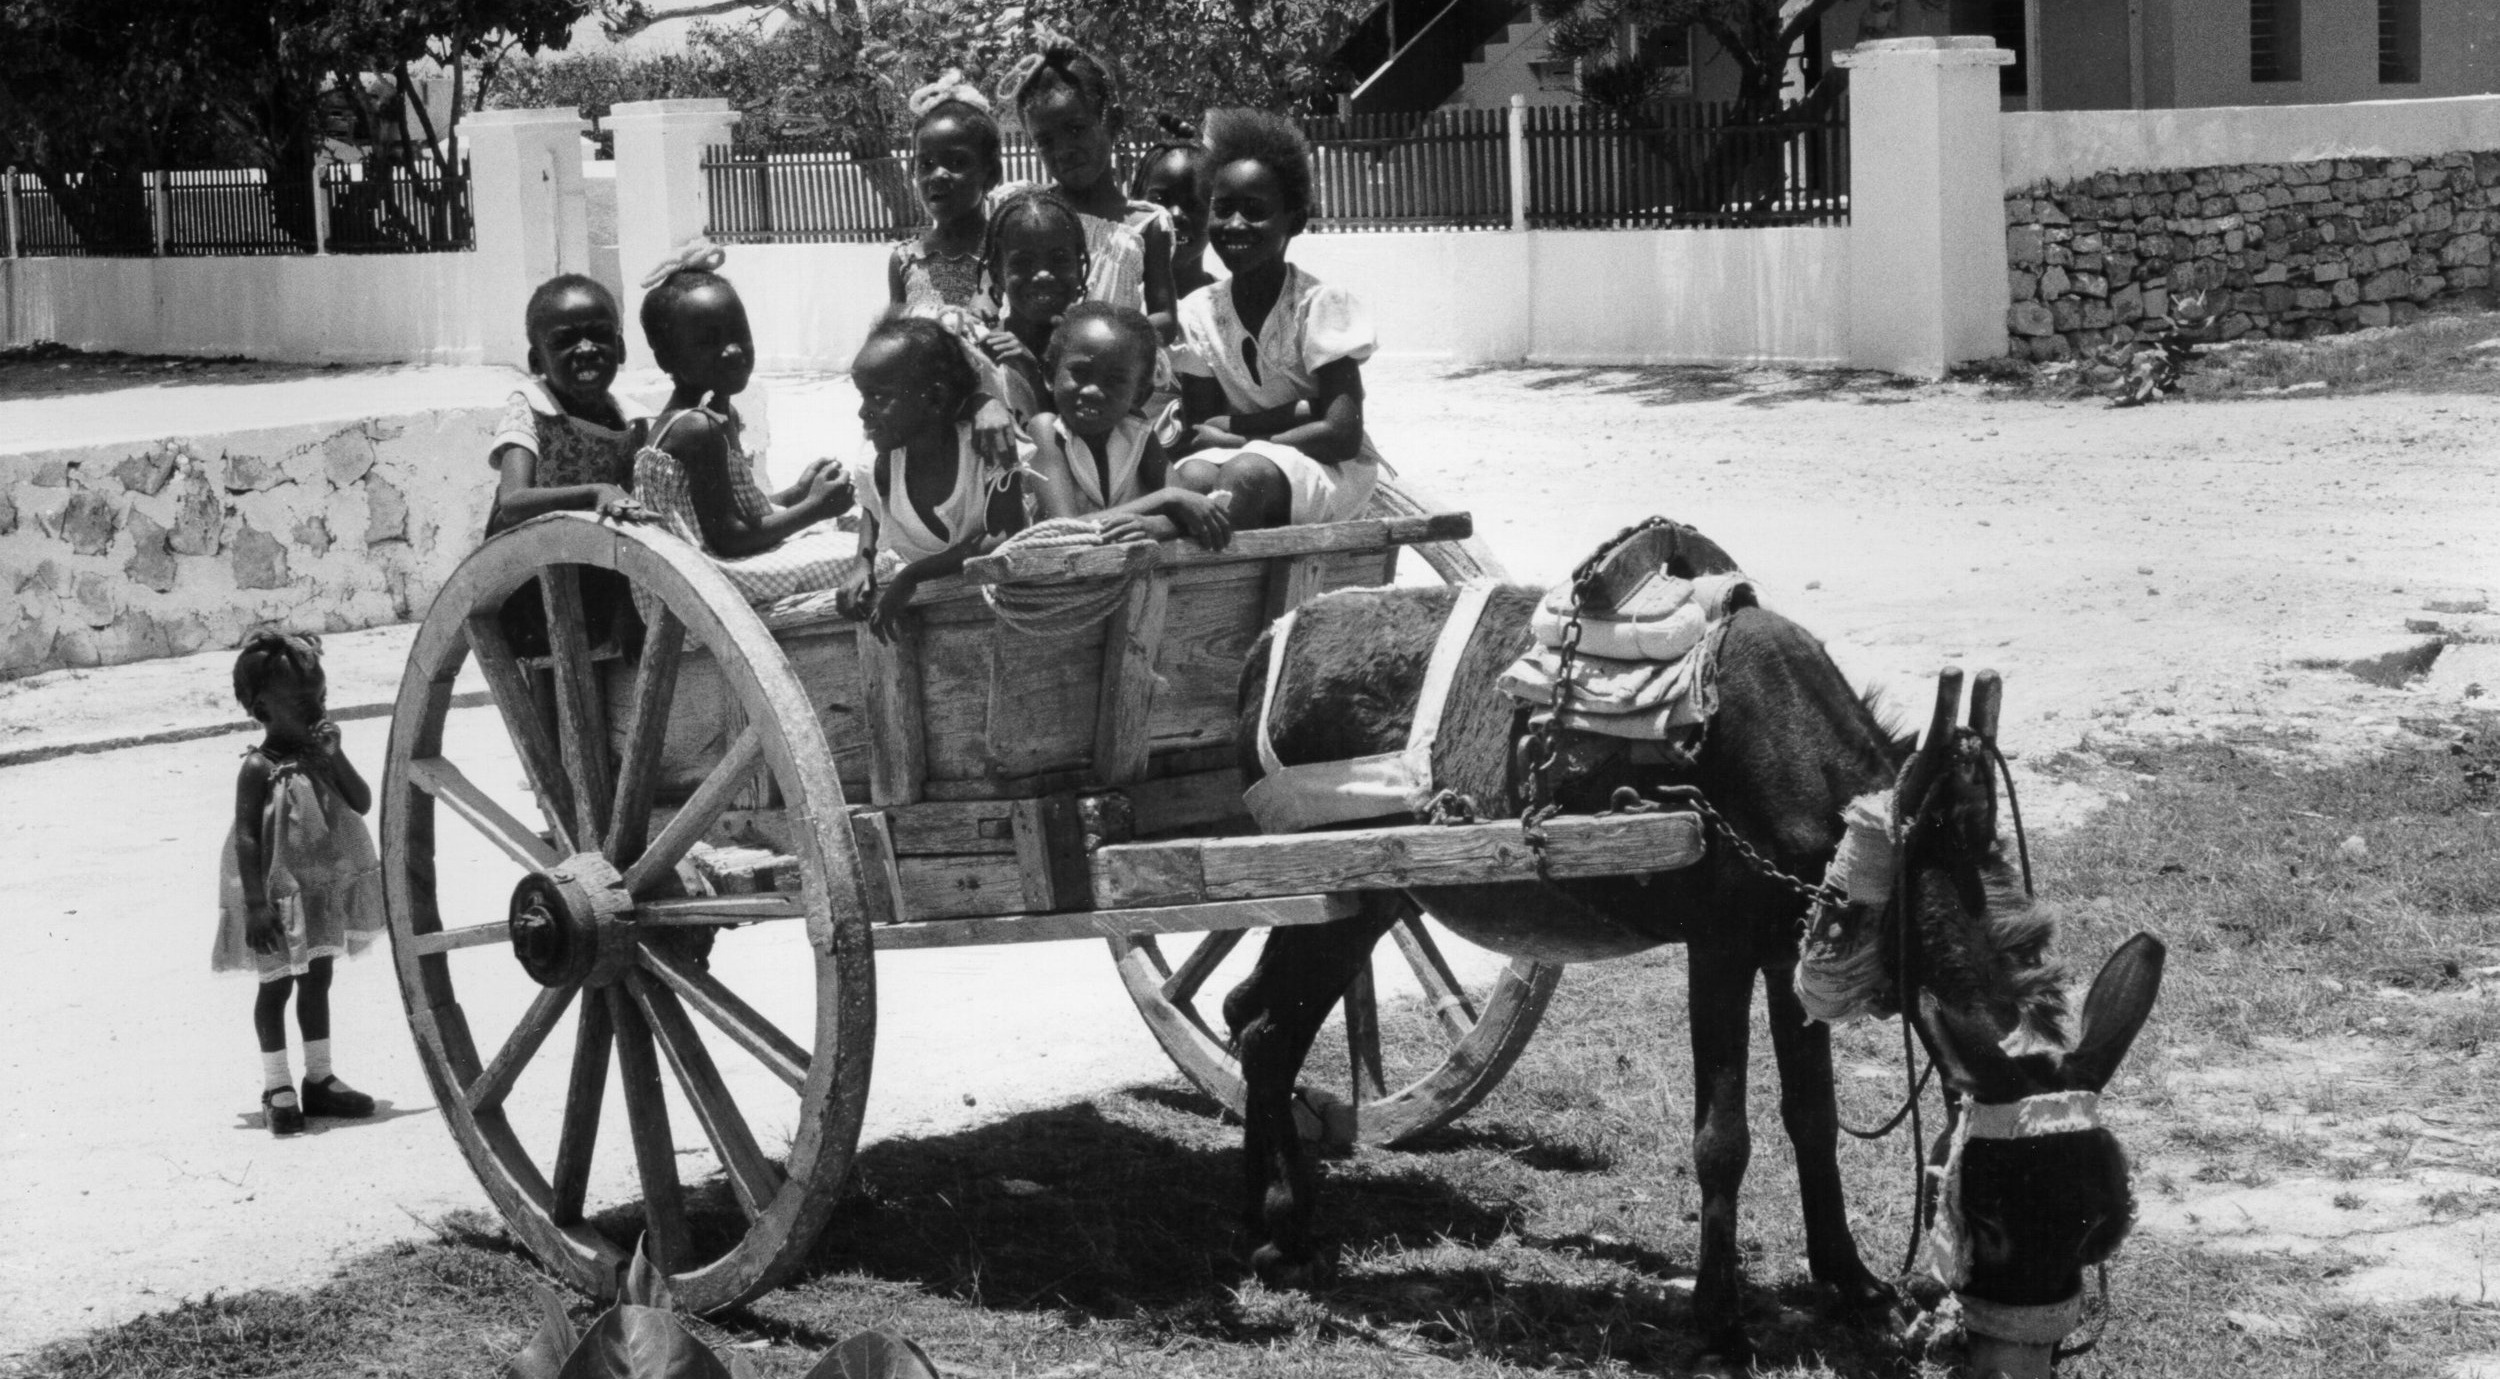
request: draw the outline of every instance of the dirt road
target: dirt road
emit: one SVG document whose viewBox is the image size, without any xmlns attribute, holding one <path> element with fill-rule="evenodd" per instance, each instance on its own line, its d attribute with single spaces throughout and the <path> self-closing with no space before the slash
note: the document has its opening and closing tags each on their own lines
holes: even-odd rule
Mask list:
<svg viewBox="0 0 2500 1379">
<path fill-rule="evenodd" d="M 1654 511 L 1700 525 L 1745 562 L 1770 603 L 1824 635 L 1853 674 L 1910 688 L 1946 661 L 2008 673 L 2008 747 L 2031 758 L 2099 736 L 2307 729 L 2330 745 L 2375 741 L 2430 700 L 2500 703 L 2492 645 L 2451 646 L 2427 683 L 2397 690 L 2294 664 L 2405 647 L 2409 618 L 2486 631 L 2490 621 L 2423 611 L 2500 592 L 2500 398 L 2389 395 L 2160 406 L 2134 412 L 1791 376 L 1526 370 L 1462 374 L 1411 363 L 1372 369 L 1370 411 L 1381 447 L 1405 477 L 1476 513 L 1479 530 L 1520 578 L 1555 580 L 1605 534 Z M 425 1097 L 384 960 L 348 966 L 337 999 L 342 1071 L 396 1102 L 397 1117 L 277 1146 L 257 1126 L 243 986 L 207 975 L 207 895 L 241 738 L 227 737 L 0 769 L 0 862 L 10 876 L 16 998 L 0 1004 L 0 1061 L 21 1109 L 0 1140 L 0 1355 L 205 1290 L 293 1284 L 320 1276 L 338 1254 L 417 1234 L 442 1210 L 483 1201 Z M 1122 998 L 1097 945 L 886 963 L 874 1134 L 916 1130 L 1160 1075 L 1164 1065 Z M 854 449 L 848 386 L 838 380 L 779 380 L 772 409 L 783 462 Z M 380 763 L 384 724 L 352 724 L 347 747 L 370 768 Z M 2071 817 L 2089 797 L 2026 789 L 2027 808 Z M 513 779 L 471 711 L 459 716 L 495 780 Z M 81 692 L 110 698 L 110 675 Z"/>
</svg>

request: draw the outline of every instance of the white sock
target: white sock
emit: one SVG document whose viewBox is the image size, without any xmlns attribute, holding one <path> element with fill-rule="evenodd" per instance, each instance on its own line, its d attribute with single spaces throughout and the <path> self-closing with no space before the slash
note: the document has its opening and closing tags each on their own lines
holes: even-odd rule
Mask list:
<svg viewBox="0 0 2500 1379">
<path fill-rule="evenodd" d="M 304 1041 L 305 1067 L 305 1080 L 310 1083 L 324 1083 L 332 1075 L 331 1056 L 331 1041 L 327 1038 Z"/>
<path fill-rule="evenodd" d="M 288 1053 L 283 1048 L 274 1052 L 264 1051 L 261 1056 L 263 1066 L 265 1090 L 291 1089 L 293 1084 Z"/>
</svg>

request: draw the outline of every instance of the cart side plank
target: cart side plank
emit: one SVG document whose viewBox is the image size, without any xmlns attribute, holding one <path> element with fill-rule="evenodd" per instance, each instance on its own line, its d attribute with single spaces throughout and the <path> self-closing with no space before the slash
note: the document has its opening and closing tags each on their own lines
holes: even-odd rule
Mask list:
<svg viewBox="0 0 2500 1379">
<path fill-rule="evenodd" d="M 1539 879 L 1538 859 L 1517 821 L 1443 827 L 1419 826 L 1321 833 L 1120 844 L 1100 848 L 1092 856 L 1094 893 L 1098 908 L 1188 904 L 1276 895 Z M 1634 815 L 1552 819 L 1545 824 L 1547 876 L 1561 878 L 1673 870 L 1694 864 L 1704 855 L 1699 817 L 1675 812 Z"/>
<path fill-rule="evenodd" d="M 963 579 L 978 584 L 1057 578 L 1114 577 L 1149 569 L 1244 563 L 1429 542 L 1462 540 L 1473 535 L 1471 516 L 1462 512 L 1410 517 L 1373 519 L 1236 532 L 1225 548 L 1211 551 L 1185 542 L 1129 543 L 1099 547 L 1018 549 L 972 559 L 964 566 Z"/>
<path fill-rule="evenodd" d="M 1293 895 L 1249 901 L 1031 915 L 990 916 L 881 926 L 873 930 L 878 951 L 989 945 L 1088 938 L 1117 938 L 1134 934 L 1199 932 L 1323 923 L 1352 916 L 1359 905 L 1353 897 L 1341 895 Z"/>
</svg>

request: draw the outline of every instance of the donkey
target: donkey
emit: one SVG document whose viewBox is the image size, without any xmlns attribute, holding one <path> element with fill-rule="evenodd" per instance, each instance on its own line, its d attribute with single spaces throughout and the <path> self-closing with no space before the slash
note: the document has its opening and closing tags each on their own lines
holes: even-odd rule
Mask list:
<svg viewBox="0 0 2500 1379">
<path fill-rule="evenodd" d="M 2069 1055 L 2004 1053 L 1997 1042 L 2016 1030 L 2036 1049 L 2056 1048 L 2065 1018 L 2058 971 L 2043 959 L 2050 926 L 2027 911 L 2000 851 L 1993 784 L 1976 730 L 1957 730 L 1958 675 L 1925 749 L 1887 730 L 1810 634 L 1775 613 L 1750 605 L 1730 613 L 1717 650 L 1718 710 L 1689 764 L 1655 753 L 1621 752 L 1553 792 L 1566 812 L 1599 813 L 1622 788 L 1696 787 L 1736 837 L 1791 877 L 1819 878 L 1843 836 L 1842 807 L 1860 796 L 1892 789 L 1908 834 L 1896 896 L 1878 918 L 1918 957 L 1914 991 L 1880 990 L 1892 1010 L 1908 999 L 1954 1097 L 1991 1104 L 2049 1088 L 2098 1091 L 2144 1020 L 2159 982 L 2159 943 L 2144 935 L 2119 955 L 2087 1000 L 2083 1042 Z M 1796 1153 L 1811 1272 L 1852 1313 L 1880 1314 L 1896 1295 L 1863 1264 L 1848 1223 L 1836 1155 L 1838 1122 L 1828 1026 L 1810 1020 L 1792 983 L 1808 908 L 1804 895 L 1714 838 L 1701 863 L 1642 876 L 1417 889 L 1411 899 L 1463 936 L 1500 951 L 1552 960 L 1600 958 L 1678 942 L 1686 945 L 1694 1089 L 1693 1157 L 1703 1201 L 1693 1306 L 1706 1351 L 1698 1374 L 1743 1374 L 1753 1354 L 1741 1321 L 1737 1202 L 1751 1149 L 1745 1112 L 1749 1014 L 1756 975 L 1763 975 L 1785 1127 Z M 1272 930 L 1251 973 L 1223 1002 L 1246 1084 L 1244 1218 L 1255 1271 L 1290 1286 L 1313 1265 L 1314 1173 L 1290 1114 L 1295 1080 L 1324 1018 L 1409 900 L 1374 891 L 1355 915 L 1329 924 Z M 1971 1246 L 1964 1288 L 2014 1308 L 2081 1298 L 2081 1266 L 2113 1251 L 2132 1214 L 2124 1156 L 2106 1131 L 1971 1142 L 1959 1160 Z M 1446 587 L 1340 591 L 1301 608 L 1268 717 L 1276 759 L 1289 765 L 1397 751 L 1406 741 L 1434 640 L 1456 597 Z M 1458 665 L 1433 755 L 1433 782 L 1498 816 L 1518 813 L 1529 783 L 1517 753 L 1526 715 L 1495 688 L 1498 675 L 1524 646 L 1540 590 L 1496 588 Z M 1244 666 L 1238 757 L 1246 782 L 1261 777 L 1256 736 L 1269 659 L 1264 636 Z M 1992 1362 L 2012 1375 L 2046 1374 L 2049 1350 L 2036 1315 Z M 1901 968 L 1889 948 L 1880 981 Z"/>
</svg>

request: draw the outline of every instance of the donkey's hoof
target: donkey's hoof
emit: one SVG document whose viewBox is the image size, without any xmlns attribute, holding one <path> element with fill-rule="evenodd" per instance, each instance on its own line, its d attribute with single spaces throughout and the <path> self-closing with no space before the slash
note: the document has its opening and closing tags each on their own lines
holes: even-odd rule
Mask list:
<svg viewBox="0 0 2500 1379">
<path fill-rule="evenodd" d="M 1317 1282 L 1320 1272 L 1318 1261 L 1308 1256 L 1293 1257 L 1272 1243 L 1259 1246 L 1251 1255 L 1251 1269 L 1265 1287 L 1282 1290 L 1303 1290 Z"/>
</svg>

